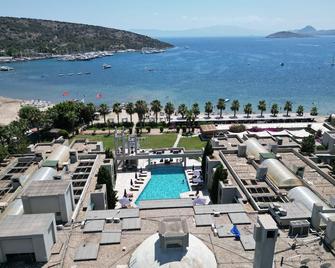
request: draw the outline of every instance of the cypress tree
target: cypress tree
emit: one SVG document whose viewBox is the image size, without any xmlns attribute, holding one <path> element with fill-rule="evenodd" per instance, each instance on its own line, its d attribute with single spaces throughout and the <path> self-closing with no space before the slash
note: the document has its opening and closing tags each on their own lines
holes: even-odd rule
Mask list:
<svg viewBox="0 0 335 268">
<path fill-rule="evenodd" d="M 112 179 L 111 175 L 109 171 L 106 167 L 102 166 L 101 166 L 98 172 L 98 176 L 97 183 L 100 184 L 106 184 L 107 200 L 107 207 L 110 209 L 114 209 L 117 201 L 116 193 L 113 189 Z"/>
</svg>

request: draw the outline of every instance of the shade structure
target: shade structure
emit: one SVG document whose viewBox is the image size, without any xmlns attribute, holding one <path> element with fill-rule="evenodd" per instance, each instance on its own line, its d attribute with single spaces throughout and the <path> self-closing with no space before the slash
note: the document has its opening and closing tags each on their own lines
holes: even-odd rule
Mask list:
<svg viewBox="0 0 335 268">
<path fill-rule="evenodd" d="M 194 206 L 199 205 L 205 205 L 206 203 L 206 199 L 198 197 L 197 198 L 193 200 L 193 204 Z"/>
<path fill-rule="evenodd" d="M 130 200 L 126 197 L 122 197 L 124 198 L 119 199 L 119 203 L 120 203 L 122 207 L 124 207 L 130 204 Z"/>
<path fill-rule="evenodd" d="M 268 171 L 267 172 L 267 177 L 280 188 L 291 188 L 302 185 L 302 183 L 299 178 L 278 160 L 276 159 L 267 159 L 263 161 L 262 166 L 267 167 Z"/>
<path fill-rule="evenodd" d="M 247 147 L 246 152 L 248 157 L 249 156 L 253 156 L 255 159 L 256 160 L 260 160 L 260 154 L 263 153 L 269 153 L 269 151 L 258 142 L 257 139 L 253 138 L 249 138 L 245 143 Z"/>
<path fill-rule="evenodd" d="M 310 212 L 312 212 L 314 204 L 316 203 L 320 204 L 326 209 L 330 208 L 329 207 L 326 203 L 309 189 L 307 187 L 301 186 L 300 187 L 296 187 L 292 189 L 288 192 L 288 197 L 295 202 L 299 203 L 306 207 Z"/>
</svg>

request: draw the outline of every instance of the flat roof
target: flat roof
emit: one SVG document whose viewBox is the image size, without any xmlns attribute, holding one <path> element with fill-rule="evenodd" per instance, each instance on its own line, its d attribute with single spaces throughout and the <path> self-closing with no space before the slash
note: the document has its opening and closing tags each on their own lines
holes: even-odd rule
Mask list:
<svg viewBox="0 0 335 268">
<path fill-rule="evenodd" d="M 0 238 L 12 237 L 25 236 L 38 235 L 42 234 L 45 230 L 49 228 L 50 224 L 54 219 L 54 213 L 47 213 L 45 214 L 25 214 L 21 215 L 9 216 L 5 217 L 0 223 Z"/>
<path fill-rule="evenodd" d="M 70 185 L 72 181 L 58 180 L 47 180 L 43 181 L 33 181 L 24 192 L 22 196 L 23 197 L 32 197 L 43 196 L 60 195 L 64 194 Z"/>
</svg>

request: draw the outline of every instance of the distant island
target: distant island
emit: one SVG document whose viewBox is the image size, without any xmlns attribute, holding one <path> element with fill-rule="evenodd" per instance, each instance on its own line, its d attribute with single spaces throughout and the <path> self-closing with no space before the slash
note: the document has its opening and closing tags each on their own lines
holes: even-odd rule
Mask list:
<svg viewBox="0 0 335 268">
<path fill-rule="evenodd" d="M 267 38 L 302 38 L 311 37 L 335 35 L 335 30 L 318 30 L 312 26 L 308 25 L 301 29 L 296 30 L 284 31 L 276 32 L 265 37 Z"/>
<path fill-rule="evenodd" d="M 100 51 L 135 50 L 141 50 L 142 48 L 163 49 L 172 47 L 172 45 L 146 36 L 127 31 L 110 28 L 81 24 L 55 21 L 23 18 L 5 17 L 0 17 L 0 56 L 20 57 L 24 56 L 59 55 Z"/>
</svg>

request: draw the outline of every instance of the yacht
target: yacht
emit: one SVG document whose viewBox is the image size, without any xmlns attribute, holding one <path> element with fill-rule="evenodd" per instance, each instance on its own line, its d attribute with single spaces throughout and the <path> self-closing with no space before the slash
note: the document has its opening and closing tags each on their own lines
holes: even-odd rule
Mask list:
<svg viewBox="0 0 335 268">
<path fill-rule="evenodd" d="M 0 69 L 0 71 L 9 71 L 14 70 L 14 68 L 7 66 L 1 66 Z"/>
<path fill-rule="evenodd" d="M 108 69 L 112 67 L 112 66 L 108 64 L 104 64 L 102 65 L 103 69 Z"/>
</svg>

